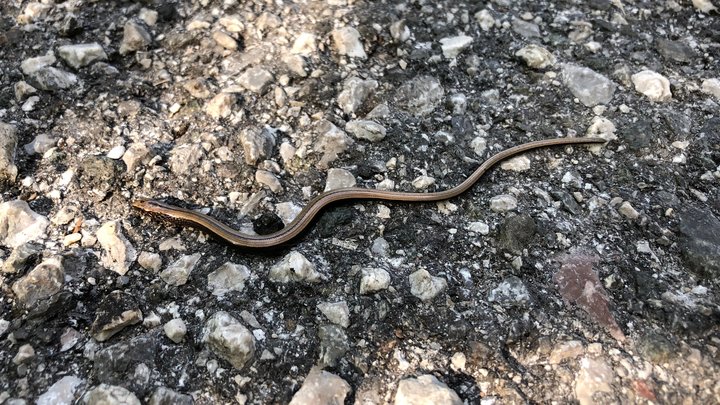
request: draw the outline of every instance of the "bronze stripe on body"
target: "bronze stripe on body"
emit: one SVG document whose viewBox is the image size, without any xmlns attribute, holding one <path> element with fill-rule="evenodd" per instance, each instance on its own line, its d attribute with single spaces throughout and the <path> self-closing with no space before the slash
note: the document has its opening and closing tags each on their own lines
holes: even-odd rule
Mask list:
<svg viewBox="0 0 720 405">
<path fill-rule="evenodd" d="M 501 151 L 485 161 L 464 181 L 460 185 L 445 191 L 426 193 L 415 193 L 387 191 L 353 187 L 333 190 L 322 193 L 311 200 L 291 223 L 281 230 L 267 235 L 250 235 L 242 233 L 207 215 L 154 200 L 140 199 L 133 201 L 133 207 L 150 214 L 185 224 L 205 231 L 233 245 L 248 248 L 268 248 L 283 245 L 303 232 L 317 214 L 327 205 L 338 201 L 354 199 L 418 202 L 442 201 L 455 197 L 467 191 L 490 169 L 503 160 L 531 150 L 551 146 L 605 143 L 605 138 L 558 138 L 535 141 L 523 144 Z"/>
</svg>

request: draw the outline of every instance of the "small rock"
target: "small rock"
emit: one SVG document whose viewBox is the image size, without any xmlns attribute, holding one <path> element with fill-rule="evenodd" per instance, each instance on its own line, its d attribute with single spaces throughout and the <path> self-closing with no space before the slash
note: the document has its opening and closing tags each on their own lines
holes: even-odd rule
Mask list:
<svg viewBox="0 0 720 405">
<path fill-rule="evenodd" d="M 119 386 L 104 384 L 100 384 L 100 385 L 87 392 L 83 397 L 83 402 L 87 405 L 141 405 L 140 400 L 131 391 Z"/>
<path fill-rule="evenodd" d="M 16 149 L 18 140 L 15 126 L 1 122 L 0 123 L 0 182 L 14 182 L 17 176 L 18 169 L 14 162 Z"/>
<path fill-rule="evenodd" d="M 207 82 L 202 78 L 195 78 L 187 81 L 183 84 L 183 88 L 188 91 L 188 93 L 195 98 L 202 99 L 210 98 L 211 94 Z"/>
<path fill-rule="evenodd" d="M 45 153 L 50 149 L 56 145 L 56 139 L 46 134 L 38 134 L 31 143 L 26 144 L 24 147 L 25 152 L 29 155 L 37 154 L 41 155 Z"/>
<path fill-rule="evenodd" d="M 319 303 L 317 307 L 330 321 L 336 324 L 345 328 L 349 327 L 350 321 L 350 311 L 348 305 L 344 300 L 339 302 L 329 303 Z"/>
<path fill-rule="evenodd" d="M 246 89 L 255 93 L 262 94 L 273 79 L 272 74 L 266 70 L 258 67 L 254 67 L 246 70 L 238 79 L 239 84 Z"/>
<path fill-rule="evenodd" d="M 386 134 L 386 129 L 381 125 L 369 120 L 353 120 L 346 124 L 345 130 L 359 139 L 365 139 L 371 142 L 377 142 L 385 138 Z"/>
<path fill-rule="evenodd" d="M 140 10 L 138 14 L 138 18 L 143 21 L 146 25 L 150 27 L 154 26 L 157 22 L 159 13 L 157 11 L 148 9 L 143 7 Z"/>
<path fill-rule="evenodd" d="M 639 214 L 635 209 L 629 202 L 625 201 L 619 206 L 618 211 L 620 213 L 627 218 L 633 220 L 638 218 Z"/>
<path fill-rule="evenodd" d="M 283 189 L 282 185 L 280 181 L 275 174 L 265 170 L 257 170 L 255 174 L 255 179 L 259 184 L 267 186 L 273 193 L 282 193 Z"/>
<path fill-rule="evenodd" d="M 615 374 L 611 366 L 604 360 L 600 358 L 596 359 L 585 357 L 580 362 L 580 370 L 575 381 L 575 392 L 576 398 L 581 405 L 588 405 L 597 403 L 592 397 L 597 393 L 610 393 L 614 392 L 611 385 L 615 377 Z"/>
<path fill-rule="evenodd" d="M 173 342 L 178 343 L 182 342 L 187 332 L 187 328 L 183 320 L 178 318 L 175 318 L 168 322 L 162 327 L 167 337 L 171 339 Z"/>
<path fill-rule="evenodd" d="M 328 170 L 328 174 L 324 190 L 325 192 L 338 189 L 352 187 L 356 186 L 356 180 L 354 175 L 350 172 L 344 169 L 333 168 Z"/>
<path fill-rule="evenodd" d="M 416 378 L 407 378 L 400 381 L 395 396 L 395 405 L 462 405 L 463 402 L 454 390 L 450 389 L 447 385 L 440 381 L 435 376 L 429 375 L 421 375 Z"/>
<path fill-rule="evenodd" d="M 556 62 L 556 59 L 552 53 L 542 46 L 532 44 L 527 46 L 526 46 L 516 52 L 515 56 L 522 58 L 528 66 L 534 69 L 545 69 L 554 66 Z"/>
<path fill-rule="evenodd" d="M 18 352 L 13 359 L 13 364 L 18 365 L 23 363 L 35 357 L 35 351 L 33 347 L 29 344 L 24 344 L 18 348 Z"/>
<path fill-rule="evenodd" d="M 435 77 L 427 76 L 419 76 L 402 85 L 397 91 L 395 95 L 395 100 L 399 108 L 407 111 L 417 116 L 424 116 L 430 114 L 443 101 L 445 93 L 443 88 L 439 81 Z"/>
<path fill-rule="evenodd" d="M 429 301 L 433 299 L 447 287 L 447 281 L 440 277 L 431 276 L 429 272 L 424 269 L 420 269 L 409 275 L 408 279 L 411 289 L 412 294 L 423 301 Z"/>
<path fill-rule="evenodd" d="M 470 143 L 470 147 L 477 156 L 482 156 L 484 153 L 487 147 L 487 142 L 485 138 L 479 137 L 475 137 Z"/>
<path fill-rule="evenodd" d="M 26 201 L 20 200 L 12 200 L 0 204 L 0 243 L 6 246 L 16 248 L 28 242 L 40 239 L 45 235 L 45 231 L 50 222 L 45 216 L 38 214 L 31 210 Z"/>
<path fill-rule="evenodd" d="M 23 24 L 29 24 L 35 21 L 39 21 L 47 17 L 49 13 L 53 8 L 54 4 L 47 4 L 39 2 L 29 2 L 26 6 L 21 15 L 18 16 L 18 23 Z"/>
<path fill-rule="evenodd" d="M 526 21 L 516 18 L 512 18 L 512 28 L 514 32 L 526 38 L 537 38 L 541 37 L 540 29 L 538 25 L 531 22 Z"/>
<path fill-rule="evenodd" d="M 90 331 L 95 341 L 102 342 L 107 340 L 124 329 L 125 327 L 136 324 L 142 321 L 143 316 L 136 301 L 132 295 L 116 290 L 106 296 L 100 303 L 96 311 L 96 315 Z"/>
<path fill-rule="evenodd" d="M 349 343 L 347 335 L 343 329 L 335 325 L 323 325 L 319 327 L 318 336 L 320 339 L 320 357 L 319 362 L 321 366 L 325 366 L 334 367 L 339 359 L 343 357 L 349 348 Z"/>
<path fill-rule="evenodd" d="M 317 164 L 318 168 L 322 169 L 326 169 L 330 163 L 336 160 L 340 154 L 346 151 L 354 142 L 346 133 L 327 120 L 322 120 L 316 126 L 318 135 L 315 145 L 315 149 L 323 154 Z"/>
<path fill-rule="evenodd" d="M 510 276 L 504 280 L 494 289 L 488 294 L 488 301 L 492 302 L 496 302 L 501 305 L 510 307 L 517 306 L 522 307 L 530 303 L 530 296 L 526 286 L 525 285 L 522 280 L 514 276 Z"/>
<path fill-rule="evenodd" d="M 703 81 L 701 89 L 703 93 L 708 94 L 713 96 L 720 101 L 720 79 L 713 78 L 711 79 L 707 79 Z"/>
<path fill-rule="evenodd" d="M 54 91 L 67 89 L 75 85 L 78 81 L 77 76 L 71 73 L 54 67 L 49 66 L 47 67 L 43 67 L 35 71 L 29 76 L 29 80 L 33 83 L 34 86 L 42 90 L 49 91 Z"/>
<path fill-rule="evenodd" d="M 480 26 L 482 30 L 486 32 L 490 30 L 494 25 L 495 27 L 496 21 L 488 9 L 484 9 L 477 12 L 474 16 L 476 20 Z"/>
<path fill-rule="evenodd" d="M 337 98 L 338 105 L 346 114 L 350 114 L 358 110 L 364 103 L 368 97 L 379 85 L 377 81 L 371 79 L 365 80 L 355 77 L 351 77 L 344 82 L 343 89 Z"/>
<path fill-rule="evenodd" d="M 501 164 L 501 169 L 511 171 L 520 172 L 525 171 L 530 169 L 531 163 L 530 159 L 526 155 L 522 155 L 510 159 L 505 161 Z"/>
<path fill-rule="evenodd" d="M 717 9 L 710 0 L 692 0 L 692 3 L 695 8 L 701 12 L 705 13 L 709 13 Z"/>
<path fill-rule="evenodd" d="M 87 44 L 68 45 L 60 46 L 57 51 L 58 56 L 64 60 L 67 64 L 75 69 L 87 66 L 97 61 L 102 61 L 107 60 L 107 56 L 102 47 L 97 43 L 89 43 Z"/>
<path fill-rule="evenodd" d="M 185 285 L 192 271 L 195 267 L 201 257 L 200 252 L 192 255 L 184 255 L 171 264 L 159 274 L 161 279 L 163 279 L 168 285 L 175 286 Z"/>
<path fill-rule="evenodd" d="M 54 64 L 57 60 L 53 53 L 48 53 L 47 55 L 36 57 L 26 59 L 22 61 L 20 67 L 24 75 L 29 76 L 42 68 L 50 66 Z"/>
<path fill-rule="evenodd" d="M 501 226 L 498 242 L 500 248 L 518 254 L 522 253 L 522 250 L 528 247 L 536 232 L 536 224 L 532 217 L 524 213 L 517 215 L 513 215 L 506 218 Z"/>
<path fill-rule="evenodd" d="M 285 65 L 291 73 L 298 77 L 305 77 L 307 76 L 305 59 L 301 56 L 297 55 L 285 55 L 282 60 Z"/>
<path fill-rule="evenodd" d="M 669 80 L 663 76 L 653 71 L 645 70 L 635 74 L 631 78 L 636 90 L 643 94 L 652 101 L 661 102 L 669 101 L 672 97 Z"/>
<path fill-rule="evenodd" d="M 214 31 L 212 36 L 216 43 L 222 47 L 229 50 L 235 50 L 239 47 L 237 41 L 233 37 L 226 33 L 219 31 Z"/>
<path fill-rule="evenodd" d="M 548 361 L 551 364 L 558 364 L 562 363 L 565 359 L 574 359 L 583 355 L 585 351 L 584 347 L 581 341 L 577 340 L 568 341 L 562 342 L 557 345 L 551 350 Z"/>
<path fill-rule="evenodd" d="M 107 153 L 106 157 L 115 160 L 122 158 L 126 150 L 124 146 L 120 145 L 114 147 Z"/>
<path fill-rule="evenodd" d="M 414 179 L 411 184 L 417 189 L 423 190 L 426 189 L 432 185 L 435 184 L 435 179 L 432 177 L 424 175 L 421 175 Z"/>
<path fill-rule="evenodd" d="M 440 39 L 441 47 L 443 54 L 446 59 L 452 59 L 457 57 L 460 53 L 471 45 L 473 41 L 472 37 L 464 35 L 460 35 L 462 36 L 448 37 Z"/>
<path fill-rule="evenodd" d="M 42 250 L 42 245 L 29 242 L 15 248 L 5 261 L 0 268 L 1 273 L 19 273 L 25 267 L 26 263 L 31 262 Z"/>
<path fill-rule="evenodd" d="M 109 221 L 102 225 L 96 233 L 97 238 L 104 250 L 101 260 L 104 267 L 121 275 L 125 275 L 129 269 L 130 265 L 137 259 L 137 253 L 135 249 L 122 233 L 121 224 L 117 221 Z"/>
<path fill-rule="evenodd" d="M 405 42 L 410 38 L 411 34 L 410 30 L 404 20 L 400 20 L 391 24 L 389 28 L 391 35 L 395 41 L 400 42 Z"/>
<path fill-rule="evenodd" d="M 483 222 L 469 222 L 465 229 L 471 232 L 480 233 L 478 234 L 484 235 L 488 235 L 489 233 L 489 225 Z"/>
<path fill-rule="evenodd" d="M 321 280 L 321 274 L 316 270 L 315 265 L 310 262 L 305 256 L 298 252 L 294 251 L 285 256 L 282 260 L 273 266 L 270 270 L 268 276 L 271 281 L 281 283 L 297 282 L 316 283 Z"/>
<path fill-rule="evenodd" d="M 145 269 L 150 271 L 155 272 L 159 271 L 162 265 L 162 260 L 161 255 L 157 253 L 142 251 L 139 256 L 137 260 L 139 265 Z"/>
<path fill-rule="evenodd" d="M 17 101 L 23 101 L 29 96 L 36 93 L 38 90 L 26 82 L 21 80 L 15 83 L 14 88 L 15 97 Z"/>
<path fill-rule="evenodd" d="M 294 395 L 289 405 L 337 405 L 345 403 L 345 398 L 351 391 L 351 387 L 345 380 L 318 367 L 313 367 L 306 377 L 300 389 Z"/>
<path fill-rule="evenodd" d="M 355 28 L 349 27 L 344 27 L 339 29 L 334 30 L 331 34 L 335 48 L 340 55 L 345 55 L 351 57 L 355 57 L 363 59 L 368 58 L 364 50 L 362 42 L 360 40 L 360 33 Z"/>
<path fill-rule="evenodd" d="M 227 361 L 235 368 L 240 369 L 254 356 L 255 350 L 255 339 L 250 331 L 236 319 L 226 312 L 220 311 L 212 316 L 206 324 L 203 335 L 203 340 L 214 354 Z"/>
<path fill-rule="evenodd" d="M 314 34 L 306 32 L 303 32 L 296 38 L 291 49 L 291 53 L 309 56 L 315 52 L 317 47 L 316 44 L 316 38 Z"/>
<path fill-rule="evenodd" d="M 217 119 L 226 118 L 232 114 L 232 110 L 237 101 L 237 95 L 230 93 L 219 93 L 206 103 L 205 110 L 206 113 L 213 118 Z"/>
<path fill-rule="evenodd" d="M 169 388 L 165 387 L 158 387 L 153 393 L 148 401 L 148 405 L 193 405 L 194 401 L 192 396 L 184 394 L 179 393 Z"/>
<path fill-rule="evenodd" d="M 500 213 L 515 210 L 517 207 L 517 201 L 515 197 L 511 195 L 505 194 L 495 196 L 490 199 L 490 207 L 492 211 Z"/>
<path fill-rule="evenodd" d="M 75 394 L 77 390 L 85 381 L 75 376 L 64 376 L 47 389 L 44 393 L 39 396 L 36 401 L 36 405 L 71 405 L 75 403 Z"/>
<path fill-rule="evenodd" d="M 249 269 L 244 265 L 227 262 L 208 275 L 208 289 L 212 290 L 212 294 L 216 296 L 221 297 L 227 293 L 233 291 L 242 291 L 245 286 L 245 282 L 249 279 L 251 274 Z"/>
<path fill-rule="evenodd" d="M 60 338 L 60 352 L 65 352 L 71 349 L 82 339 L 84 335 L 72 327 L 67 327 L 64 331 Z"/>
<path fill-rule="evenodd" d="M 152 42 L 152 38 L 148 32 L 140 25 L 132 21 L 127 21 L 124 26 L 124 34 L 120 45 L 119 52 L 122 55 L 145 49 Z"/>
<path fill-rule="evenodd" d="M 564 64 L 562 67 L 562 76 L 563 82 L 570 90 L 573 95 L 579 99 L 581 103 L 588 107 L 592 107 L 599 104 L 606 104 L 610 102 L 617 86 L 606 77 L 596 72 L 591 69 L 570 64 Z"/>
<path fill-rule="evenodd" d="M 391 276 L 386 270 L 379 268 L 364 268 L 362 271 L 362 275 L 360 283 L 360 294 L 368 294 L 387 289 L 390 285 L 391 281 Z"/>
<path fill-rule="evenodd" d="M 679 217 L 679 228 L 682 235 L 681 244 L 682 257 L 686 266 L 692 271 L 705 279 L 712 280 L 717 279 L 720 274 L 720 220 L 708 209 L 700 209 L 689 205 L 681 211 Z"/>
<path fill-rule="evenodd" d="M 681 41 L 675 41 L 659 38 L 656 42 L 658 50 L 663 57 L 668 60 L 680 62 L 688 62 L 694 57 L 694 51 L 689 46 Z"/>
<path fill-rule="evenodd" d="M 276 138 L 274 132 L 267 128 L 263 128 L 262 130 L 255 128 L 247 128 L 240 133 L 240 141 L 244 151 L 245 158 L 245 162 L 250 165 L 255 165 L 258 160 L 269 158 L 276 144 Z"/>
<path fill-rule="evenodd" d="M 21 110 L 25 112 L 29 112 L 34 110 L 36 104 L 40 101 L 40 97 L 38 96 L 31 96 L 25 101 L 21 107 Z"/>
</svg>

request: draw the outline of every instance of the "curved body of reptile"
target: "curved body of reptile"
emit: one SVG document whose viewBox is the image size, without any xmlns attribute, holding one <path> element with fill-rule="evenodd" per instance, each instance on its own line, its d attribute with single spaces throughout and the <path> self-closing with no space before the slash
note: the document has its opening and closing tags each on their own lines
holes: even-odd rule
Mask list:
<svg viewBox="0 0 720 405">
<path fill-rule="evenodd" d="M 481 164 L 468 178 L 456 187 L 441 192 L 421 193 L 397 192 L 353 187 L 332 190 L 319 194 L 308 203 L 291 223 L 279 231 L 266 235 L 250 235 L 242 233 L 209 216 L 154 200 L 140 199 L 133 201 L 133 207 L 150 214 L 206 231 L 233 245 L 248 248 L 268 248 L 282 245 L 299 235 L 322 209 L 333 202 L 358 199 L 417 202 L 428 202 L 445 200 L 458 196 L 469 189 L 492 167 L 503 160 L 530 150 L 551 146 L 605 143 L 605 138 L 560 138 L 540 140 L 519 145 L 502 151 L 494 155 Z"/>
</svg>

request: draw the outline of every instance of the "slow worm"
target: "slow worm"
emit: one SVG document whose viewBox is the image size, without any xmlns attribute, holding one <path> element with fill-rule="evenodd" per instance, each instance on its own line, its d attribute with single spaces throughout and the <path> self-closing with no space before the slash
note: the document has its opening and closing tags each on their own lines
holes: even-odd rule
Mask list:
<svg viewBox="0 0 720 405">
<path fill-rule="evenodd" d="M 311 200 L 301 211 L 293 221 L 281 230 L 267 235 L 252 235 L 244 234 L 209 216 L 191 210 L 170 205 L 156 200 L 140 199 L 133 201 L 132 206 L 144 212 L 205 231 L 235 246 L 251 248 L 267 248 L 282 245 L 299 235 L 320 211 L 329 204 L 337 201 L 362 199 L 375 200 L 421 202 L 428 202 L 446 200 L 458 196 L 469 189 L 492 167 L 503 160 L 530 150 L 559 145 L 590 144 L 605 143 L 606 139 L 586 137 L 587 138 L 561 138 L 540 140 L 519 145 L 502 151 L 494 155 L 481 164 L 469 177 L 456 187 L 443 191 L 427 193 L 416 193 L 389 191 L 352 187 L 333 190 L 322 193 Z"/>
</svg>

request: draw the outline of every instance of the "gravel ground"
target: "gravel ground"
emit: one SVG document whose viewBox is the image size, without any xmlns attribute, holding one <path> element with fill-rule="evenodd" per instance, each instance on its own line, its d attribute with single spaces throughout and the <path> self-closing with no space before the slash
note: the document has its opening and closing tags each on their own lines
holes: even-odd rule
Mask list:
<svg viewBox="0 0 720 405">
<path fill-rule="evenodd" d="M 711 0 L 466 1 L 254 0 L 39 1 L 5 0 L 0 11 L 0 404 L 148 404 L 281 403 L 305 404 L 720 403 L 720 61 L 720 20 Z M 245 232 L 263 234 L 283 228 L 312 197 L 326 190 L 349 186 L 416 192 L 439 191 L 455 186 L 493 153 L 528 141 L 569 136 L 601 136 L 609 141 L 603 146 L 542 149 L 502 163 L 463 196 L 442 203 L 351 202 L 330 207 L 292 245 L 261 252 L 234 248 L 200 231 L 148 216 L 130 207 L 136 197 L 154 198 L 204 212 Z"/>
</svg>

